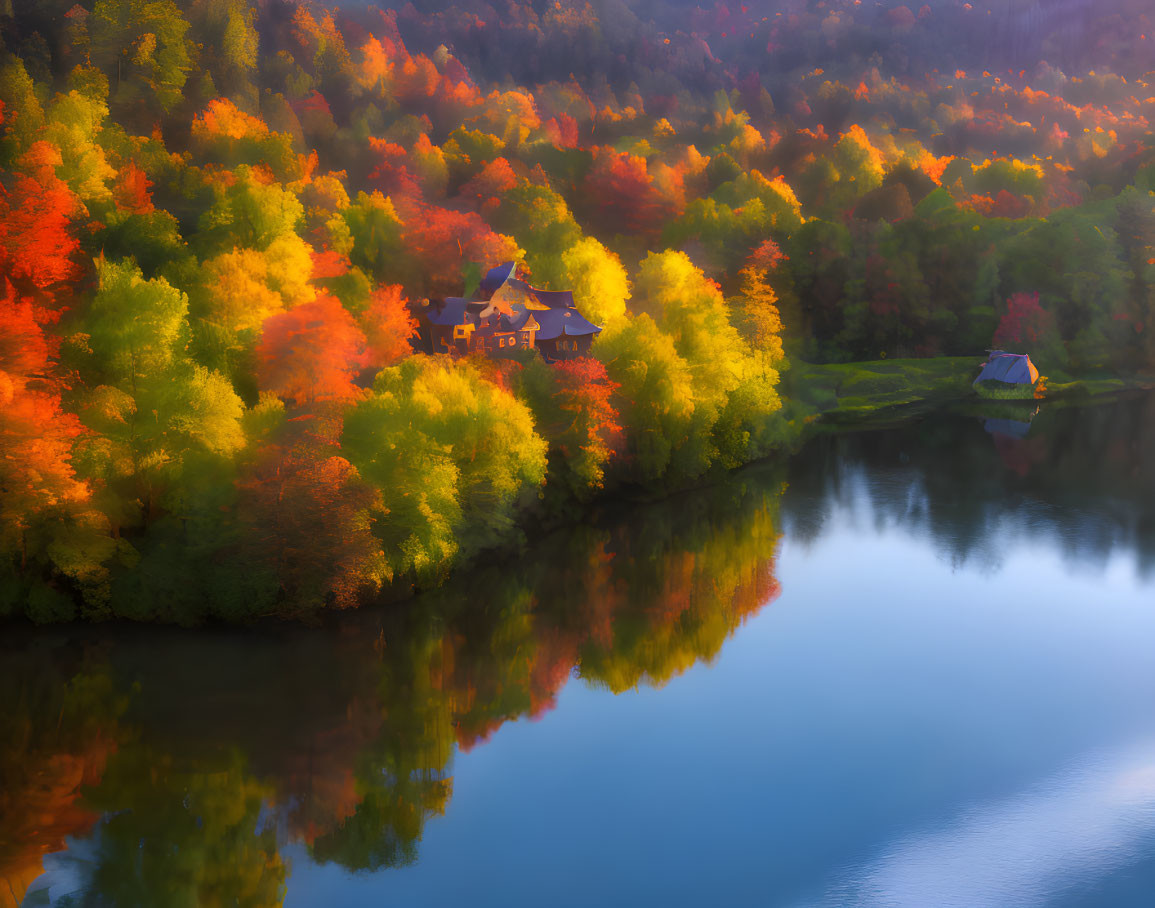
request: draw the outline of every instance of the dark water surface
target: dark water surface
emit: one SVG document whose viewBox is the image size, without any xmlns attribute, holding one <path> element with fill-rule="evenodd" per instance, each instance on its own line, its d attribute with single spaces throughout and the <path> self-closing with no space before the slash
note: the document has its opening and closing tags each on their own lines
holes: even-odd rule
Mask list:
<svg viewBox="0 0 1155 908">
<path fill-rule="evenodd" d="M 519 560 L 486 566 L 461 584 L 400 608 L 366 610 L 327 627 L 192 632 L 127 629 L 5 631 L 0 644 L 0 905 L 226 906 L 337 905 L 1148 906 L 1155 896 L 1155 398 L 1146 396 L 1086 409 L 1003 410 L 938 415 L 896 428 L 816 439 L 787 464 L 755 466 L 720 485 L 542 541 Z"/>
</svg>

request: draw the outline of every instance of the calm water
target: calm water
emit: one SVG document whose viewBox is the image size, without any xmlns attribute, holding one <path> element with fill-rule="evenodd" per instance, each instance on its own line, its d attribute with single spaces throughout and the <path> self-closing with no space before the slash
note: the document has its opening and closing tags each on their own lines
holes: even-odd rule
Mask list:
<svg viewBox="0 0 1155 908">
<path fill-rule="evenodd" d="M 722 485 L 544 540 L 521 560 L 490 565 L 461 585 L 400 608 L 359 613 L 325 628 L 188 633 L 129 629 L 8 631 L 0 645 L 0 905 L 355 905 L 1148 906 L 1155 891 L 1155 400 L 1149 396 L 1091 409 L 1027 411 L 943 414 L 897 428 L 817 439 L 789 463 L 744 470 Z"/>
</svg>

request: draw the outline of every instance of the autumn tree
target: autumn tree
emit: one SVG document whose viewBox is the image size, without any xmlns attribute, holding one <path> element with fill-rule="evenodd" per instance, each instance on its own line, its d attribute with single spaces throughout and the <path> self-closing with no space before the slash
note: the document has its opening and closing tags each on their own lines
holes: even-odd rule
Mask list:
<svg viewBox="0 0 1155 908">
<path fill-rule="evenodd" d="M 1039 294 L 1021 292 L 1013 295 L 1006 301 L 1006 308 L 991 343 L 994 348 L 1016 353 L 1027 353 L 1039 364 L 1046 368 L 1065 365 L 1066 355 L 1058 330 L 1055 316 L 1040 305 Z"/>
<path fill-rule="evenodd" d="M 186 493 L 200 461 L 229 457 L 245 444 L 240 422 L 243 406 L 225 377 L 194 363 L 188 354 L 187 296 L 162 279 L 145 280 L 134 263 L 98 262 L 99 289 L 81 319 L 81 330 L 69 339 L 70 353 L 86 386 L 80 397 L 82 421 L 96 434 L 83 452 L 84 473 L 105 483 L 110 496 L 101 505 L 116 527 L 155 519 L 160 509 L 179 512 L 192 505 Z"/>
<path fill-rule="evenodd" d="M 599 227 L 612 232 L 653 233 L 666 220 L 677 213 L 668 200 L 663 198 L 655 184 L 644 157 L 618 152 L 605 148 L 597 151 L 583 188 Z"/>
<path fill-rule="evenodd" d="M 404 225 L 391 199 L 376 191 L 371 194 L 359 193 L 355 200 L 343 210 L 342 216 L 347 226 L 352 244 L 350 256 L 352 262 L 378 281 L 395 280 L 403 274 L 399 261 L 402 255 L 402 233 Z"/>
<path fill-rule="evenodd" d="M 581 231 L 564 198 L 548 186 L 520 179 L 516 185 L 501 194 L 499 207 L 494 215 L 494 222 L 500 230 L 515 238 L 526 250 L 527 264 L 537 280 L 543 285 L 561 289 L 559 282 L 564 278 L 559 267 L 562 253 L 581 238 Z"/>
<path fill-rule="evenodd" d="M 113 102 L 123 110 L 141 109 L 146 113 L 158 106 L 161 113 L 172 112 L 182 100 L 182 92 L 192 67 L 192 51 L 188 35 L 190 24 L 174 0 L 96 0 L 88 19 L 92 62 L 106 73 L 111 81 Z"/>
<path fill-rule="evenodd" d="M 227 95 L 248 100 L 254 100 L 257 93 L 251 79 L 257 69 L 259 54 L 259 36 L 256 19 L 256 9 L 246 0 L 201 0 L 190 7 L 191 33 L 201 52 L 200 66 L 211 74 L 215 86 Z"/>
<path fill-rule="evenodd" d="M 52 349 L 30 300 L 17 297 L 11 283 L 0 301 L 0 589 L 0 614 L 23 611 L 36 621 L 65 620 L 76 615 L 71 584 L 83 591 L 95 613 L 107 592 L 106 563 L 116 546 L 107 534 L 107 526 L 91 503 L 91 486 L 76 475 L 72 456 L 84 429 L 74 415 L 63 408 L 62 385 L 55 372 Z"/>
<path fill-rule="evenodd" d="M 313 271 L 313 262 L 308 246 L 294 234 L 284 234 L 271 242 L 265 250 L 235 248 L 205 261 L 200 268 L 199 281 L 190 290 L 190 313 L 193 350 L 201 363 L 221 371 L 250 397 L 256 397 L 251 377 L 255 365 L 254 348 L 265 320 L 288 308 L 314 300 L 316 292 L 310 282 Z"/>
<path fill-rule="evenodd" d="M 601 336 L 593 351 L 605 365 L 608 377 L 621 387 L 623 425 L 627 426 L 626 449 L 633 470 L 643 480 L 654 482 L 669 471 L 677 475 L 697 475 L 709 464 L 706 450 L 679 457 L 675 464 L 673 456 L 688 447 L 692 434 L 697 436 L 697 448 L 706 449 L 707 443 L 702 434 L 710 429 L 695 418 L 695 400 L 690 366 L 679 354 L 672 339 L 661 332 L 651 316 L 643 313 L 607 336 Z"/>
<path fill-rule="evenodd" d="M 412 353 L 412 341 L 418 337 L 418 324 L 399 285 L 386 285 L 372 292 L 368 306 L 359 319 L 366 338 L 367 354 L 367 365 L 376 370 L 394 365 Z"/>
<path fill-rule="evenodd" d="M 394 573 L 414 572 L 424 581 L 436 576 L 458 556 L 471 556 L 481 549 L 510 538 L 519 502 L 545 480 L 546 444 L 535 432 L 530 410 L 508 392 L 483 379 L 476 367 L 439 357 L 415 356 L 379 373 L 370 396 L 354 406 L 346 416 L 342 447 L 367 481 L 381 491 L 389 517 L 375 524 L 388 562 Z"/>
<path fill-rule="evenodd" d="M 771 415 L 782 406 L 775 388 L 778 381 L 775 357 L 780 357 L 780 347 L 749 348 L 732 324 L 729 309 L 717 285 L 707 279 L 683 253 L 667 252 L 659 254 L 651 253 L 641 264 L 636 285 L 637 307 L 653 316 L 660 329 L 672 338 L 678 352 L 691 370 L 696 428 L 692 445 L 685 451 L 693 470 L 704 471 L 719 455 L 731 466 L 766 448 Z"/>
<path fill-rule="evenodd" d="M 207 249 L 222 250 L 238 246 L 263 249 L 279 237 L 295 233 L 304 213 L 304 208 L 292 190 L 267 178 L 262 172 L 246 165 L 236 167 L 233 179 L 217 181 L 213 186 L 214 202 L 200 219 L 200 242 Z"/>
<path fill-rule="evenodd" d="M 401 144 L 369 136 L 369 148 L 370 162 L 368 176 L 369 183 L 376 190 L 393 199 L 409 199 L 421 196 L 416 176 L 411 170 L 408 153 Z"/>
<path fill-rule="evenodd" d="M 62 162 L 59 151 L 47 143 L 38 142 L 21 158 L 24 172 L 16 173 L 10 192 L 0 186 L 0 269 L 17 287 L 29 292 L 41 290 L 75 279 L 80 273 L 75 257 L 81 245 L 72 228 L 72 221 L 83 211 L 80 202 L 66 184 L 55 175 Z"/>
<path fill-rule="evenodd" d="M 786 258 L 772 240 L 766 240 L 749 258 L 745 266 L 740 272 L 741 283 L 738 296 L 734 300 L 736 315 L 735 321 L 746 340 L 753 349 L 762 353 L 765 365 L 772 368 L 778 368 L 784 361 L 782 338 L 783 325 L 778 306 L 778 297 L 769 282 L 771 274 Z"/>
<path fill-rule="evenodd" d="M 493 232 L 476 213 L 429 206 L 407 220 L 402 240 L 412 259 L 405 263 L 402 283 L 411 294 L 422 296 L 450 296 L 461 292 L 462 275 L 465 265 L 476 263 L 486 266 L 520 258 L 522 252 L 512 237 Z"/>
<path fill-rule="evenodd" d="M 491 214 L 501 207 L 503 196 L 518 185 L 518 179 L 509 161 L 502 156 L 484 164 L 480 171 L 460 187 L 459 194 L 462 199 L 466 200 L 483 215 Z"/>
<path fill-rule="evenodd" d="M 261 389 L 275 394 L 288 403 L 300 407 L 345 402 L 357 395 L 354 379 L 365 361 L 366 349 L 365 337 L 351 316 L 333 296 L 324 295 L 289 311 L 273 315 L 265 320 L 257 352 L 259 382 Z"/>
<path fill-rule="evenodd" d="M 563 472 L 568 489 L 580 499 L 588 498 L 593 492 L 603 487 L 606 467 L 624 446 L 624 431 L 614 397 L 620 386 L 609 379 L 605 365 L 597 359 L 582 358 L 549 365 L 538 359 L 531 360 L 518 380 L 518 388 L 533 411 L 537 426 L 560 461 L 556 468 Z"/>
<path fill-rule="evenodd" d="M 341 420 L 330 411 L 301 412 L 287 419 L 284 403 L 268 394 L 254 409 L 248 427 L 253 456 L 239 479 L 238 509 L 244 536 L 239 541 L 240 570 L 252 569 L 268 578 L 275 594 L 266 607 L 300 615 L 326 607 L 344 608 L 358 604 L 361 597 L 379 589 L 390 576 L 372 529 L 371 512 L 381 512 L 380 493 L 362 480 L 358 472 L 342 454 L 338 441 Z"/>
<path fill-rule="evenodd" d="M 264 165 L 281 179 L 291 180 L 302 178 L 304 167 L 303 160 L 294 152 L 291 135 L 272 130 L 262 118 L 245 112 L 228 98 L 218 98 L 209 102 L 205 109 L 194 117 L 191 129 L 191 143 L 199 159 L 231 166 L 243 164 L 253 167 Z"/>
<path fill-rule="evenodd" d="M 627 274 L 618 256 L 591 236 L 578 241 L 561 254 L 559 286 L 573 290 L 575 306 L 588 320 L 604 328 L 612 327 L 627 316 L 627 301 L 630 297 L 630 286 Z"/>
</svg>

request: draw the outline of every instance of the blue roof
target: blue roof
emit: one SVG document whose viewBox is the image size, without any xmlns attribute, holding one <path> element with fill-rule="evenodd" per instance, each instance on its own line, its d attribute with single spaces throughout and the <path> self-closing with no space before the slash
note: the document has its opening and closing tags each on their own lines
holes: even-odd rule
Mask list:
<svg viewBox="0 0 1155 908">
<path fill-rule="evenodd" d="M 988 361 L 975 382 L 992 380 L 1015 384 L 1032 384 L 1038 379 L 1038 371 L 1031 362 L 1029 356 L 993 351 Z"/>
<path fill-rule="evenodd" d="M 511 261 L 492 268 L 488 271 L 480 283 L 479 289 L 483 294 L 491 295 L 509 279 L 513 277 L 516 263 Z"/>
<path fill-rule="evenodd" d="M 531 288 L 531 293 L 537 298 L 538 302 L 551 308 L 573 308 L 574 304 L 572 291 L 543 291 L 535 288 Z"/>
<path fill-rule="evenodd" d="M 574 309 L 558 307 L 534 312 L 534 317 L 541 327 L 536 336 L 538 340 L 551 340 L 562 336 L 579 337 L 593 335 L 599 333 L 602 329 L 588 321 Z"/>
</svg>

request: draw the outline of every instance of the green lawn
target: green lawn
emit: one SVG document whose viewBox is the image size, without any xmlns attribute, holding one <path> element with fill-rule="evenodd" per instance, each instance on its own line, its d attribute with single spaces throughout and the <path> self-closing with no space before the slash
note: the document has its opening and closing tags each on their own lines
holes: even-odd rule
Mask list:
<svg viewBox="0 0 1155 908">
<path fill-rule="evenodd" d="M 798 409 L 794 416 L 804 418 L 819 415 L 829 418 L 859 417 L 882 411 L 923 403 L 937 403 L 973 395 L 972 383 L 982 364 L 981 356 L 883 360 L 855 363 L 818 365 L 796 362 L 785 375 L 785 392 L 791 407 Z"/>
<path fill-rule="evenodd" d="M 898 415 L 905 409 L 979 397 L 972 385 L 983 364 L 983 356 L 882 360 L 851 363 L 818 365 L 795 361 L 783 377 L 784 415 L 796 431 L 819 418 L 829 422 L 851 421 Z M 1075 379 L 1061 373 L 1046 382 L 1046 399 L 1051 400 L 1078 400 L 1140 388 L 1152 388 L 1155 376 L 1122 377 L 1109 374 L 1091 374 Z"/>
</svg>

